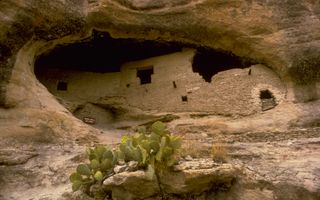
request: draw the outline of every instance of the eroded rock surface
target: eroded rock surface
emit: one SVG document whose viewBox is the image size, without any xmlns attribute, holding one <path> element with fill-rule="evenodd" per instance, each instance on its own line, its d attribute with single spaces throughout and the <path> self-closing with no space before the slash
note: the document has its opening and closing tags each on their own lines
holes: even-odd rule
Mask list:
<svg viewBox="0 0 320 200">
<path fill-rule="evenodd" d="M 263 133 L 263 126 L 260 132 L 236 132 L 232 129 L 227 128 L 232 122 L 213 121 L 214 117 L 206 116 L 198 118 L 180 118 L 169 123 L 170 129 L 176 134 L 184 134 L 184 139 L 187 146 L 183 151 L 190 157 L 175 167 L 175 172 L 167 174 L 160 180 L 171 199 L 211 199 L 254 200 L 258 198 L 271 200 L 288 198 L 296 200 L 305 198 L 315 200 L 319 199 L 319 128 L 294 128 L 289 132 L 273 132 L 269 130 Z M 67 178 L 79 163 L 87 162 L 84 155 L 85 144 L 91 146 L 89 137 L 86 141 L 81 140 L 74 143 L 70 141 L 62 143 L 50 142 L 41 143 L 33 141 L 2 140 L 1 146 L 11 146 L 18 150 L 8 152 L 20 152 L 20 156 L 31 155 L 33 157 L 24 157 L 23 162 L 15 163 L 18 165 L 8 165 L 8 163 L 14 163 L 18 157 L 5 151 L 0 154 L 5 156 L 6 162 L 0 165 L 1 180 L 4 185 L 0 190 L 1 198 L 5 200 L 10 199 L 24 199 L 28 198 L 39 199 L 45 198 L 55 200 L 65 200 L 73 198 L 77 195 L 71 193 L 71 186 Z M 113 191 L 115 197 L 120 199 L 142 197 L 155 199 L 158 191 L 158 186 L 146 176 L 144 171 L 130 172 L 120 172 L 106 180 L 106 188 Z M 211 149 L 213 144 L 221 145 L 226 149 L 225 160 L 227 164 L 216 163 L 212 161 Z M 99 143 L 119 142 L 121 138 L 101 134 Z M 148 190 L 141 190 L 141 185 L 147 185 Z M 197 159 L 197 157 L 207 157 L 207 159 Z M 190 190 L 194 193 L 185 196 Z M 184 131 L 180 130 L 183 124 Z M 192 123 L 192 119 L 198 121 Z M 193 150 L 200 154 L 194 154 Z"/>
<path fill-rule="evenodd" d="M 114 38 L 127 38 L 148 40 L 171 41 L 189 45 L 200 46 L 228 52 L 245 59 L 267 66 L 279 79 L 284 86 L 281 103 L 271 109 L 267 108 L 252 115 L 244 117 L 240 115 L 216 116 L 212 119 L 209 113 L 182 113 L 180 119 L 175 119 L 169 126 L 189 139 L 200 140 L 205 148 L 213 142 L 224 142 L 230 146 L 230 163 L 243 170 L 243 175 L 237 186 L 227 191 L 222 191 L 193 198 L 239 199 L 319 199 L 319 140 L 320 86 L 319 82 L 320 44 L 320 10 L 319 1 L 308 0 L 290 1 L 236 0 L 232 1 L 210 0 L 87 0 L 24 0 L 0 1 L 0 172 L 1 176 L 0 199 L 71 199 L 70 188 L 67 177 L 79 161 L 78 157 L 86 145 L 90 145 L 94 142 L 105 143 L 117 143 L 121 134 L 107 135 L 111 130 L 97 130 L 74 118 L 37 79 L 34 73 L 34 65 L 36 57 L 54 48 L 58 45 L 74 43 L 90 38 L 93 30 L 109 33 Z M 118 127 L 127 129 L 140 123 L 147 123 L 146 116 L 155 116 L 154 112 L 148 112 L 142 117 L 138 116 L 135 122 L 119 122 Z"/>
<path fill-rule="evenodd" d="M 194 157 L 201 156 L 212 156 L 212 151 L 213 145 L 220 145 L 224 150 L 224 158 L 239 170 L 239 176 L 238 185 L 225 194 L 220 198 L 243 199 L 255 199 L 259 198 L 266 199 L 315 199 L 319 198 L 319 174 L 318 176 L 319 164 L 319 137 L 320 135 L 319 128 L 294 128 L 289 132 L 272 132 L 272 131 L 256 133 L 240 132 L 232 132 L 232 130 L 226 128 L 227 123 L 222 126 L 220 120 L 220 126 L 213 128 L 214 126 L 196 126 L 184 124 L 185 137 L 188 141 L 184 150 Z M 205 117 L 198 122 L 202 121 L 209 124 L 208 119 Z M 202 146 L 196 151 L 190 149 Z M 198 133 L 200 127 L 202 134 Z M 181 126 L 175 126 L 180 130 Z M 199 137 L 194 137 L 196 133 Z M 222 135 L 220 131 L 224 132 Z"/>
<path fill-rule="evenodd" d="M 317 39 L 319 35 L 319 7 L 316 1 L 283 2 L 275 1 L 235 1 L 231 2 L 209 1 L 114 1 L 107 0 L 85 1 L 53 1 L 48 2 L 30 0 L 22 2 L 11 0 L 9 1 L 1 2 L 1 50 L 2 102 L 2 106 L 7 104 L 5 100 L 7 88 L 18 51 L 28 41 L 32 38 L 36 40 L 44 40 L 46 48 L 50 48 L 54 40 L 73 35 L 73 39 L 67 38 L 55 42 L 59 43 L 70 42 L 77 38 L 83 37 L 92 29 L 103 30 L 110 33 L 114 37 L 124 37 L 157 40 L 177 41 L 201 45 L 232 52 L 237 55 L 250 58 L 266 64 L 274 70 L 287 81 L 291 79 L 298 83 L 301 82 L 314 90 L 319 88 L 316 83 L 319 79 L 318 66 L 319 43 Z M 301 100 L 318 98 L 318 93 L 302 90 L 306 87 L 295 86 L 293 92 Z M 148 9 L 146 8 L 163 8 L 161 9 Z"/>
<path fill-rule="evenodd" d="M 161 174 L 160 179 L 157 181 L 156 177 L 151 177 L 145 171 L 125 172 L 116 174 L 108 178 L 104 181 L 105 190 L 111 190 L 113 199 L 144 199 L 152 197 L 167 195 L 178 195 L 177 198 L 190 194 L 195 195 L 200 195 L 205 192 L 209 191 L 214 187 L 218 188 L 221 187 L 227 189 L 231 187 L 237 175 L 236 170 L 229 164 L 217 164 L 210 160 L 203 160 L 198 160 L 182 162 L 182 163 L 174 167 L 173 171 L 168 171 Z"/>
<path fill-rule="evenodd" d="M 320 44 L 317 39 L 319 35 L 319 5 L 313 1 L 286 2 L 272 1 L 235 1 L 231 2 L 211 1 L 122 1 L 101 0 L 89 1 L 52 1 L 48 2 L 31 0 L 23 2 L 12 0 L 1 3 L 1 35 L 0 39 L 1 51 L 1 87 L 0 100 L 2 106 L 9 108 L 25 109 L 24 113 L 33 113 L 40 109 L 49 116 L 53 114 L 70 121 L 63 113 L 68 111 L 60 105 L 35 77 L 33 71 L 35 58 L 40 54 L 54 48 L 58 44 L 74 43 L 90 36 L 93 29 L 108 33 L 114 38 L 129 38 L 149 40 L 172 41 L 190 45 L 202 46 L 232 53 L 240 57 L 262 63 L 271 68 L 284 84 L 286 93 L 282 94 L 284 104 L 289 104 L 296 109 L 288 114 L 294 119 L 304 119 L 301 114 L 305 116 L 310 115 L 315 119 L 319 119 L 319 114 L 309 109 L 307 113 L 303 102 L 300 107 L 293 103 L 297 102 L 313 101 L 319 98 L 318 48 Z M 40 115 L 27 114 L 24 118 L 34 121 L 42 120 L 46 116 Z M 3 116 L 5 122 L 16 119 L 14 112 Z M 243 115 L 243 113 L 223 108 L 229 115 L 233 113 Z M 213 94 L 214 97 L 220 97 L 219 101 L 224 102 L 223 97 Z M 0 113 L 11 113 L 2 109 Z M 248 113 L 252 109 L 248 104 Z M 319 103 L 315 103 L 313 107 L 317 107 Z M 219 109 L 224 106 L 216 105 Z M 236 95 L 238 89 L 234 88 Z M 231 101 L 233 105 L 237 103 Z"/>
<path fill-rule="evenodd" d="M 159 193 L 159 189 L 158 184 L 155 180 L 150 178 L 144 171 L 136 171 L 134 172 L 123 172 L 115 175 L 108 178 L 103 182 L 105 189 L 106 190 L 111 190 L 112 192 L 112 198 L 115 199 L 134 199 L 141 198 L 143 199 L 157 195 Z"/>
</svg>

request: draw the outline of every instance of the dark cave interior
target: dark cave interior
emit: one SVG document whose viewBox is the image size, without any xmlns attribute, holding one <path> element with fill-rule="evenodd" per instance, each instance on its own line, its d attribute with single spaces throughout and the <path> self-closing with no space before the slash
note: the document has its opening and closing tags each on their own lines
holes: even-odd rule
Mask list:
<svg viewBox="0 0 320 200">
<path fill-rule="evenodd" d="M 254 62 L 250 61 L 250 60 L 239 57 L 231 53 L 227 52 L 221 52 L 217 51 L 207 48 L 197 48 L 197 51 L 194 57 L 192 67 L 194 72 L 196 72 L 200 74 L 206 82 L 211 82 L 211 78 L 216 74 L 222 71 L 225 71 L 234 68 L 244 68 L 248 67 L 254 63 Z"/>
<path fill-rule="evenodd" d="M 119 72 L 122 64 L 131 61 L 140 60 L 148 58 L 172 53 L 180 51 L 184 48 L 193 48 L 197 50 L 193 60 L 192 67 L 193 71 L 200 74 L 206 82 L 211 82 L 212 76 L 219 72 L 234 68 L 241 68 L 248 67 L 252 62 L 237 56 L 229 52 L 218 51 L 213 49 L 175 42 L 129 39 L 113 39 L 108 33 L 104 32 L 93 31 L 92 37 L 88 39 L 76 43 L 56 46 L 54 49 L 41 55 L 36 59 L 35 66 L 35 72 L 37 76 L 41 76 L 41 71 L 47 68 L 56 68 L 70 70 L 74 70 L 103 73 L 114 72 Z"/>
</svg>

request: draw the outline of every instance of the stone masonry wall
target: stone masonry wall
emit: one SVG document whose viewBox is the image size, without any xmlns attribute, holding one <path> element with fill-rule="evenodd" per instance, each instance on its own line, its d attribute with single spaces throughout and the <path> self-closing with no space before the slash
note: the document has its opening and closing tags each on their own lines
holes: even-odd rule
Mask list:
<svg viewBox="0 0 320 200">
<path fill-rule="evenodd" d="M 95 101 L 100 98 L 109 97 L 125 97 L 126 101 L 129 106 L 139 108 L 143 110 L 154 110 L 162 112 L 204 111 L 218 114 L 231 115 L 249 115 L 261 111 L 262 107 L 262 101 L 260 98 L 260 92 L 268 90 L 274 99 L 274 103 L 278 104 L 282 102 L 285 96 L 286 91 L 284 86 L 280 79 L 273 71 L 262 65 L 256 65 L 243 69 L 236 68 L 220 72 L 212 77 L 211 83 L 205 81 L 199 74 L 192 71 L 192 61 L 195 53 L 193 49 L 184 49 L 183 51 L 133 62 L 126 63 L 121 67 L 121 72 L 111 73 L 98 73 L 74 71 L 67 71 L 59 69 L 43 69 L 42 74 L 38 76 L 39 80 L 47 87 L 49 91 L 60 98 L 73 102 L 81 103 Z M 151 78 L 151 83 L 141 84 L 138 76 L 137 78 L 137 70 L 147 68 L 154 69 Z M 57 84 L 60 80 L 68 84 L 68 91 L 61 91 L 57 90 Z"/>
</svg>

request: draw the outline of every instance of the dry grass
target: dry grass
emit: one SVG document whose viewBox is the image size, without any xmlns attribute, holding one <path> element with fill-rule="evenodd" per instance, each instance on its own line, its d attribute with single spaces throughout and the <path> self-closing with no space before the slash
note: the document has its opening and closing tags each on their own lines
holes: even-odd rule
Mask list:
<svg viewBox="0 0 320 200">
<path fill-rule="evenodd" d="M 179 156 L 182 157 L 190 156 L 193 158 L 201 158 L 210 157 L 210 148 L 199 141 L 197 140 L 193 140 L 187 139 L 189 140 L 183 140 L 182 146 L 180 150 L 179 151 Z"/>
<path fill-rule="evenodd" d="M 211 152 L 212 159 L 216 162 L 220 162 L 223 163 L 227 162 L 228 157 L 227 152 L 227 150 L 225 146 L 221 143 L 216 143 L 212 145 Z"/>
<path fill-rule="evenodd" d="M 228 158 L 228 151 L 226 145 L 218 139 L 213 143 L 211 144 L 207 142 L 209 141 L 201 141 L 200 138 L 202 137 L 196 134 L 189 134 L 185 133 L 188 131 L 180 131 L 180 130 L 174 135 L 177 135 L 181 137 L 182 141 L 182 145 L 179 151 L 178 156 L 178 157 L 185 158 L 190 155 L 193 158 L 211 158 L 216 162 L 224 163 L 227 162 Z M 218 125 L 224 126 L 223 124 L 217 123 L 215 125 L 220 126 Z M 183 133 L 185 134 L 180 134 Z"/>
</svg>

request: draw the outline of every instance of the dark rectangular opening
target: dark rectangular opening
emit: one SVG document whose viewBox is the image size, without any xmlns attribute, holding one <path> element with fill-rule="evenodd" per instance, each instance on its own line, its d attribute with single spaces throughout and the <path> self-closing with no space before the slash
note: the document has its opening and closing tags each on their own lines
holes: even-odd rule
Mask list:
<svg viewBox="0 0 320 200">
<path fill-rule="evenodd" d="M 171 82 L 173 83 L 173 87 L 176 88 L 177 88 L 176 82 L 175 81 Z"/>
<path fill-rule="evenodd" d="M 261 90 L 260 92 L 260 96 L 262 107 L 262 111 L 264 111 L 269 110 L 277 106 L 276 100 L 272 93 L 272 92 L 267 89 L 268 90 Z"/>
<path fill-rule="evenodd" d="M 57 90 L 62 91 L 67 91 L 68 85 L 68 83 L 67 82 L 59 81 L 57 85 Z"/>
<path fill-rule="evenodd" d="M 138 76 L 140 80 L 140 84 L 142 84 L 140 85 L 147 84 L 151 83 L 151 75 L 154 73 L 153 66 L 149 66 L 151 67 L 146 67 L 138 69 L 137 70 L 137 78 Z"/>
<path fill-rule="evenodd" d="M 181 96 L 182 102 L 187 102 L 188 101 L 188 97 L 186 96 Z"/>
</svg>

